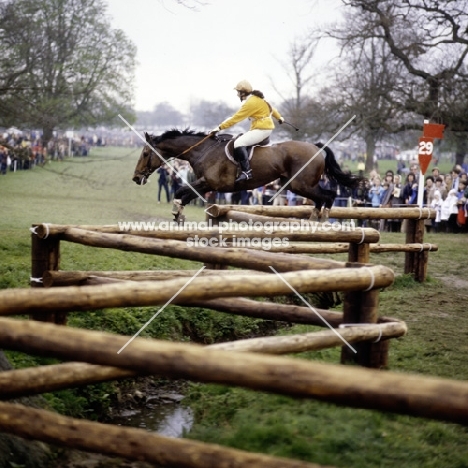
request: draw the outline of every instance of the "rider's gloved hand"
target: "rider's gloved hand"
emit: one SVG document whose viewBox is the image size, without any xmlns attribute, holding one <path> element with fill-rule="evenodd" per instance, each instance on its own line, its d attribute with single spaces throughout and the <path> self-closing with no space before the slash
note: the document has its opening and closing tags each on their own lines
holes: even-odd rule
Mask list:
<svg viewBox="0 0 468 468">
<path fill-rule="evenodd" d="M 210 134 L 216 133 L 220 131 L 219 125 L 218 127 L 217 127 L 210 131 Z"/>
<path fill-rule="evenodd" d="M 284 118 L 280 117 L 282 118 L 278 119 L 278 123 L 281 124 L 283 124 L 284 120 Z"/>
</svg>

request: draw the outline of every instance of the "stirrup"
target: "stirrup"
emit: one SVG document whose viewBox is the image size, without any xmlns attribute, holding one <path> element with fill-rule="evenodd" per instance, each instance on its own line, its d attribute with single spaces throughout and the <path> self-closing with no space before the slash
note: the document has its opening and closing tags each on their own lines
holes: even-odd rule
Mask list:
<svg viewBox="0 0 468 468">
<path fill-rule="evenodd" d="M 235 183 L 242 182 L 240 181 L 248 180 L 252 178 L 252 172 L 251 170 L 245 171 L 247 172 L 242 171 L 238 178 L 235 181 Z"/>
</svg>

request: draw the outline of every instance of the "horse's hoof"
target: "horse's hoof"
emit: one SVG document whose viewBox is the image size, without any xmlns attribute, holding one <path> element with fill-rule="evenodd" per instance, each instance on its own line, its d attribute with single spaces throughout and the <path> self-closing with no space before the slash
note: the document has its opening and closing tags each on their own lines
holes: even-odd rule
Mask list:
<svg viewBox="0 0 468 468">
<path fill-rule="evenodd" d="M 183 210 L 183 206 L 182 205 L 181 200 L 175 199 L 173 201 L 172 213 L 175 217 L 176 216 Z"/>
<path fill-rule="evenodd" d="M 177 221 L 179 225 L 183 225 L 184 224 L 186 220 L 186 216 L 184 215 L 179 215 Z"/>
<path fill-rule="evenodd" d="M 310 217 L 309 218 L 310 221 L 318 222 L 319 218 L 319 216 L 320 212 L 315 208 L 314 208 L 311 213 Z"/>
<path fill-rule="evenodd" d="M 329 220 L 329 209 L 324 209 L 321 218 L 321 222 L 328 222 Z"/>
</svg>

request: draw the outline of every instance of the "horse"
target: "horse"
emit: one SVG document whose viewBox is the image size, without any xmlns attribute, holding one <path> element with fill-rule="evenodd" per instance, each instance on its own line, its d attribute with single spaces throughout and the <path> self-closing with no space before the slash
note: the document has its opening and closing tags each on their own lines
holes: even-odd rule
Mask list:
<svg viewBox="0 0 468 468">
<path fill-rule="evenodd" d="M 254 189 L 278 179 L 297 195 L 310 199 L 316 204 L 312 211 L 311 219 L 327 220 L 329 212 L 337 193 L 323 188 L 318 184 L 323 173 L 331 180 L 346 187 L 355 188 L 361 183 L 362 178 L 342 172 L 331 149 L 319 143 L 314 144 L 298 141 L 287 141 L 267 146 L 255 147 L 251 162 L 253 178 L 235 183 L 238 165 L 225 156 L 226 145 L 232 140 L 232 135 L 199 132 L 189 129 L 182 130 L 171 129 L 158 136 L 151 135 L 145 132 L 146 143 L 137 162 L 132 180 L 139 185 L 145 185 L 152 173 L 163 164 L 172 159 L 188 161 L 194 172 L 196 180 L 178 189 L 175 196 L 173 213 L 176 221 L 180 221 L 182 210 L 190 201 L 210 191 L 225 192 L 235 192 Z"/>
</svg>

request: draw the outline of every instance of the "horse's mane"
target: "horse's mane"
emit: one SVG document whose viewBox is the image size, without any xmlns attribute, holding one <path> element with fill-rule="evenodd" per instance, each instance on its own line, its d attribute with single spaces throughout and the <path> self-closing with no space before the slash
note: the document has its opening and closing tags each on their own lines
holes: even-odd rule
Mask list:
<svg viewBox="0 0 468 468">
<path fill-rule="evenodd" d="M 198 132 L 189 128 L 183 130 L 175 129 L 175 128 L 165 132 L 159 136 L 153 136 L 152 134 L 152 139 L 154 144 L 160 143 L 166 140 L 174 139 L 181 136 L 190 136 L 205 137 L 208 135 L 203 132 Z"/>
</svg>

